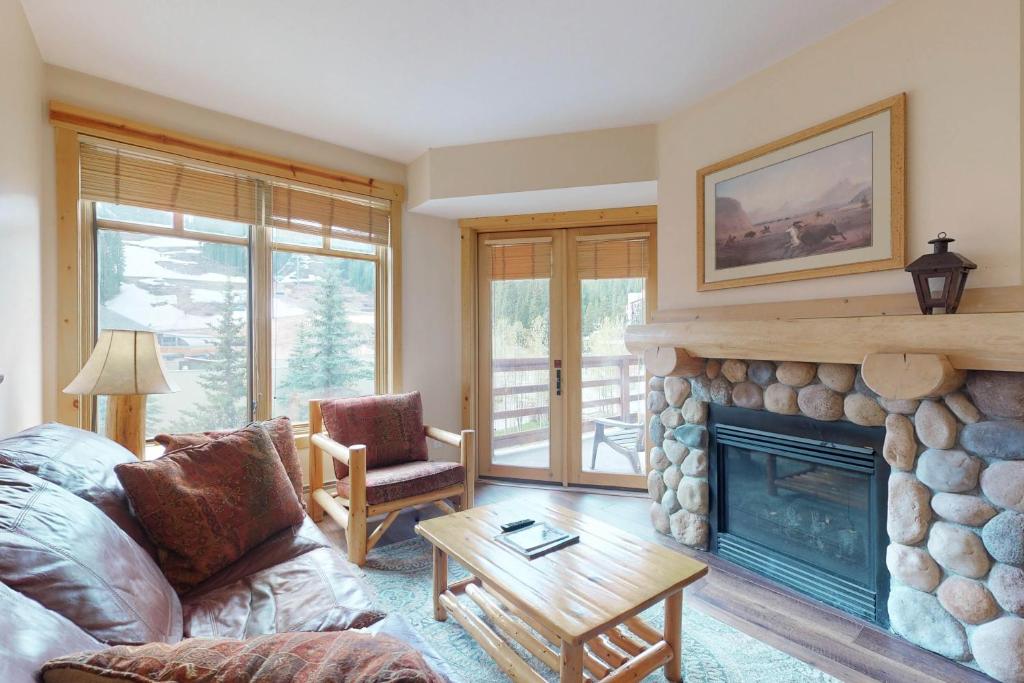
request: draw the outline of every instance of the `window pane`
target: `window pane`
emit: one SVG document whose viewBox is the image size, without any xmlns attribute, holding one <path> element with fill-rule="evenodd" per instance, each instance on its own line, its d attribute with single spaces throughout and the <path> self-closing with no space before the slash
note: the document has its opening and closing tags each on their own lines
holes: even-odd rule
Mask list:
<svg viewBox="0 0 1024 683">
<path fill-rule="evenodd" d="M 549 467 L 551 460 L 550 380 L 551 374 L 550 341 L 550 279 L 546 277 L 530 279 L 491 280 L 492 394 L 492 462 L 497 465 L 543 468 Z"/>
<path fill-rule="evenodd" d="M 275 244 L 302 246 L 323 247 L 323 237 L 319 235 L 313 235 L 306 233 L 292 231 L 274 228 L 271 232 L 272 240 Z"/>
<path fill-rule="evenodd" d="M 360 253 L 373 254 L 376 248 L 373 245 L 357 241 L 340 239 L 336 238 L 330 238 L 330 249 L 348 251 Z"/>
<path fill-rule="evenodd" d="M 308 419 L 308 401 L 313 398 L 343 397 L 372 394 L 375 390 L 376 352 L 375 341 L 376 263 L 335 257 L 275 251 L 272 262 L 274 295 L 272 315 L 274 414 L 284 414 L 300 421 Z"/>
<path fill-rule="evenodd" d="M 161 433 L 242 427 L 249 419 L 249 286 L 247 246 L 165 236 L 156 236 L 102 229 L 97 231 L 97 287 L 98 329 L 136 329 L 156 331 L 169 378 L 180 390 L 176 393 L 148 397 L 146 437 Z M 102 409 L 97 417 L 102 425 Z"/>
<path fill-rule="evenodd" d="M 248 237 L 249 226 L 246 224 L 198 216 L 184 215 L 183 220 L 184 230 L 191 232 L 195 232 L 227 236 L 244 238 Z"/>
<path fill-rule="evenodd" d="M 164 227 L 173 228 L 173 213 L 171 212 L 138 207 L 97 202 L 95 206 L 96 218 L 141 224 L 149 226 Z"/>
<path fill-rule="evenodd" d="M 644 323 L 645 277 L 631 278 L 580 279 L 582 360 L 581 415 L 582 424 L 581 465 L 584 470 L 611 473 L 641 473 L 644 466 L 643 449 L 645 405 L 645 376 L 642 359 L 629 353 L 625 346 L 625 329 L 627 325 Z"/>
</svg>

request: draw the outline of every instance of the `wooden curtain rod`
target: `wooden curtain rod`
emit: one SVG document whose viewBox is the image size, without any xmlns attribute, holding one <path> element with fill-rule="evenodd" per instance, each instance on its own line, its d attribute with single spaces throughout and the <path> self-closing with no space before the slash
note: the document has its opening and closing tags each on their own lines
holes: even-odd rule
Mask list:
<svg viewBox="0 0 1024 683">
<path fill-rule="evenodd" d="M 51 101 L 49 105 L 49 120 L 55 126 L 69 129 L 80 133 L 251 171 L 271 176 L 400 202 L 404 200 L 405 189 L 402 185 L 338 171 L 190 136 L 165 129 L 85 109 L 57 101 Z"/>
</svg>

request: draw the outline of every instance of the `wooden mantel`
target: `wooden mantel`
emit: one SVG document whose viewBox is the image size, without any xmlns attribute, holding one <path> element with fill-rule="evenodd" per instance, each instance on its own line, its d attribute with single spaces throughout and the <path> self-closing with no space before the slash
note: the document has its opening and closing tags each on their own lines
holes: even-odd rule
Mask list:
<svg viewBox="0 0 1024 683">
<path fill-rule="evenodd" d="M 698 320 L 656 323 L 629 327 L 626 332 L 626 346 L 632 352 L 653 359 L 660 349 L 663 365 L 670 357 L 680 363 L 685 357 L 862 364 L 868 356 L 931 356 L 946 359 L 955 370 L 983 369 L 1024 372 L 1024 312 L 1003 312 L 928 316 L 916 315 L 747 320 Z"/>
</svg>

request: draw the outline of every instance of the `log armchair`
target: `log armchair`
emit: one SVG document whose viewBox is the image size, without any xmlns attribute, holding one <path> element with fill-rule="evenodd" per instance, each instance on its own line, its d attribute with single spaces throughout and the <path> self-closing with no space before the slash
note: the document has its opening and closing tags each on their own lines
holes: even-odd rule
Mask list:
<svg viewBox="0 0 1024 683">
<path fill-rule="evenodd" d="M 421 399 L 418 392 L 404 394 L 310 401 L 309 427 L 310 489 L 309 512 L 314 521 L 321 522 L 325 513 L 345 529 L 350 561 L 361 566 L 372 549 L 404 508 L 431 502 L 447 514 L 455 511 L 447 499 L 458 497 L 461 510 L 473 506 L 475 471 L 474 432 L 468 429 L 456 434 L 423 424 Z M 459 463 L 430 461 L 427 456 L 427 438 L 460 448 Z M 324 488 L 323 453 L 331 456 L 336 478 L 337 498 Z M 381 514 L 386 516 L 368 536 L 367 519 Z"/>
</svg>

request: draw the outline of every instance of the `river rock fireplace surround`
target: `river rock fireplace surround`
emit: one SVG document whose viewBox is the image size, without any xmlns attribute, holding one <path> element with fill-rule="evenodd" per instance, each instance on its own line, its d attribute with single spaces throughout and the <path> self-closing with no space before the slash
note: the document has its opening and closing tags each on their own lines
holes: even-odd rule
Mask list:
<svg viewBox="0 0 1024 683">
<path fill-rule="evenodd" d="M 990 336 L 992 347 L 1017 347 L 994 362 L 972 359 L 958 349 L 946 356 L 933 346 L 923 354 L 883 353 L 868 347 L 861 363 L 815 362 L 814 352 L 793 360 L 746 358 L 704 358 L 693 353 L 711 345 L 714 324 L 666 323 L 630 328 L 626 342 L 634 352 L 642 352 L 652 375 L 648 394 L 651 521 L 655 528 L 686 545 L 716 554 L 891 630 L 919 646 L 981 670 L 1000 681 L 1024 680 L 1024 438 L 1023 322 L 1015 314 L 1012 326 Z M 737 353 L 753 332 L 762 351 L 773 343 L 771 328 L 751 321 L 743 341 L 733 343 Z M 942 333 L 918 338 L 931 345 L 945 343 Z M 783 441 L 764 444 L 765 434 L 782 436 Z M 925 325 L 955 329 L 951 320 Z M 1006 366 L 1014 371 L 969 368 Z"/>
</svg>

